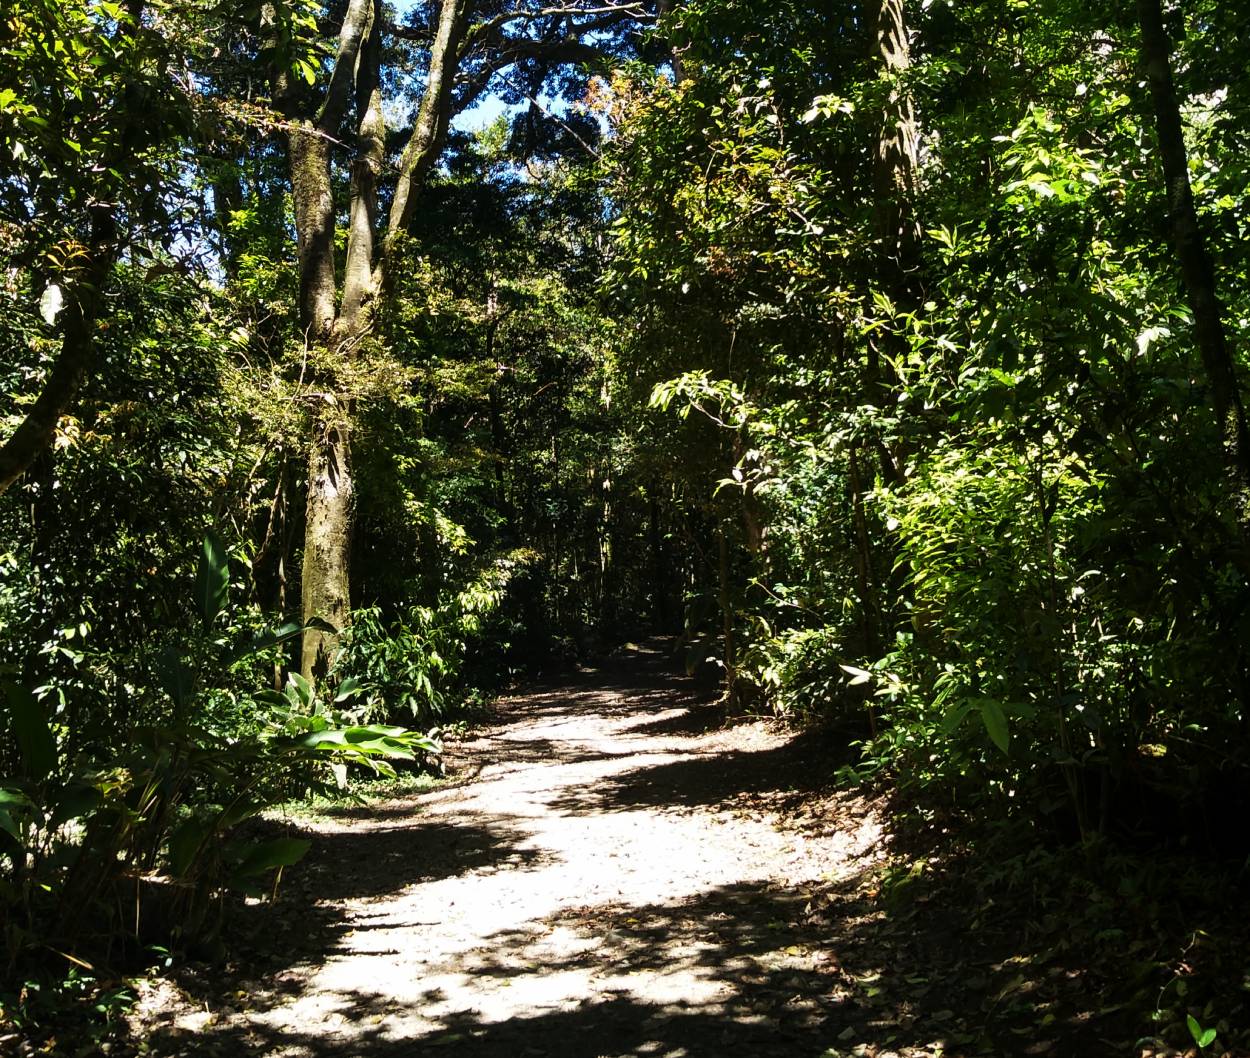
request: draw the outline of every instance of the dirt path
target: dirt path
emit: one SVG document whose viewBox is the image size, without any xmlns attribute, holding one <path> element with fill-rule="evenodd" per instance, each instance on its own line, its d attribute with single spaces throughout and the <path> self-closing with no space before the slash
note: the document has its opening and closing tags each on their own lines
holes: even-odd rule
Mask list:
<svg viewBox="0 0 1250 1058">
<path fill-rule="evenodd" d="M 317 826 L 316 853 L 285 898 L 317 904 L 307 919 L 271 921 L 256 947 L 277 950 L 275 971 L 236 990 L 232 1008 L 184 1012 L 150 1037 L 174 1052 L 273 1055 L 657 1056 L 820 1055 L 835 1044 L 839 1028 L 827 952 L 809 947 L 801 924 L 813 888 L 862 869 L 879 836 L 870 813 L 806 832 L 780 827 L 769 806 L 813 762 L 802 744 L 759 724 L 722 729 L 692 697 L 685 681 L 668 676 L 660 654 L 642 650 L 605 669 L 502 703 L 499 724 L 456 750 L 452 764 L 462 784 L 340 816 Z"/>
</svg>

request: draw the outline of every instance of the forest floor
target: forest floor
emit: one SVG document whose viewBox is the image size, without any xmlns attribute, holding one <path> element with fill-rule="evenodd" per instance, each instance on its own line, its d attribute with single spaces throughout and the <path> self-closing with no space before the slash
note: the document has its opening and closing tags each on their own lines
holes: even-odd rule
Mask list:
<svg viewBox="0 0 1250 1058">
<path fill-rule="evenodd" d="M 798 1056 L 909 1058 L 964 1055 L 1179 1053 L 1123 1034 L 1087 961 L 1040 933 L 1023 943 L 1018 929 L 991 928 L 971 894 L 926 889 L 926 860 L 901 860 L 882 832 L 882 804 L 811 783 L 830 776 L 827 742 L 759 721 L 728 726 L 656 650 L 640 650 L 561 682 L 498 702 L 496 721 L 449 750 L 449 783 L 378 805 L 341 809 L 308 825 L 316 840 L 308 860 L 290 872 L 276 906 L 245 909 L 229 965 L 193 971 L 147 989 L 133 1017 L 132 1039 L 140 1053 L 168 1055 L 346 1056 L 551 1056 L 555 1058 Z M 1122 971 L 1132 951 L 1113 956 Z"/>
</svg>

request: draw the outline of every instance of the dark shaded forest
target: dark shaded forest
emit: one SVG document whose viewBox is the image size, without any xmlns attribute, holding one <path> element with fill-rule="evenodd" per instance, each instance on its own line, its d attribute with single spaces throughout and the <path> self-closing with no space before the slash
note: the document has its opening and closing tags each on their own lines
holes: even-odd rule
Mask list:
<svg viewBox="0 0 1250 1058">
<path fill-rule="evenodd" d="M 900 850 L 879 891 L 895 900 L 933 864 L 981 905 L 1075 936 L 1078 950 L 1122 949 L 1139 1036 L 1204 1053 L 1243 1053 L 1250 792 L 1250 435 L 1244 401 L 1250 302 L 1250 8 L 1230 0 L 965 0 L 418 0 L 7 0 L 0 9 L 0 554 L 0 1038 L 52 1041 L 63 1019 L 104 1040 L 129 1001 L 128 981 L 216 951 L 238 901 L 273 899 L 309 841 L 264 829 L 272 808 L 437 768 L 442 747 L 499 693 L 655 636 L 731 722 L 761 715 L 809 731 L 831 750 L 804 756 L 799 788 L 886 797 Z"/>
</svg>

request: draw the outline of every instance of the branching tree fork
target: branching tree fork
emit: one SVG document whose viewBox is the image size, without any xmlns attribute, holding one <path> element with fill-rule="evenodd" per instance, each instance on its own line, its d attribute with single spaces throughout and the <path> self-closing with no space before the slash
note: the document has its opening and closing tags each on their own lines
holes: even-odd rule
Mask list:
<svg viewBox="0 0 1250 1058">
<path fill-rule="evenodd" d="M 329 78 L 319 100 L 296 86 L 287 70 L 276 74 L 274 97 L 291 126 L 287 138 L 297 230 L 301 329 L 326 378 L 314 379 L 318 397 L 309 454 L 302 597 L 304 622 L 320 618 L 341 629 L 350 613 L 350 556 L 354 503 L 350 396 L 335 392 L 333 367 L 349 361 L 373 327 L 376 305 L 385 292 L 402 238 L 411 228 L 422 187 L 444 148 L 452 118 L 486 92 L 495 76 L 510 67 L 523 67 L 527 81 L 536 88 L 560 65 L 605 65 L 628 32 L 651 17 L 643 3 L 494 6 L 469 0 L 438 0 L 425 26 L 401 27 L 386 23 L 380 0 L 349 0 Z M 387 168 L 381 72 L 384 39 L 389 32 L 404 38 L 429 40 L 428 70 L 409 138 L 396 167 L 389 211 L 384 221 L 379 215 L 379 184 Z M 331 162 L 350 110 L 354 116 L 346 255 L 339 290 L 334 247 L 336 219 Z M 332 660 L 338 638 L 328 630 L 309 628 L 302 644 L 301 670 L 309 677 L 325 672 Z"/>
</svg>

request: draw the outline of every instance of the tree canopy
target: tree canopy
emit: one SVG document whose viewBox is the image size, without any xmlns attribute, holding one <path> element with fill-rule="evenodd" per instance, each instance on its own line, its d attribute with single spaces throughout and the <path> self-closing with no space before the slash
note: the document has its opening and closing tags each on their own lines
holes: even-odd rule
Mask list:
<svg viewBox="0 0 1250 1058">
<path fill-rule="evenodd" d="M 0 510 L 0 657 L 8 737 L 0 750 L 0 900 L 11 972 L 48 948 L 88 951 L 141 931 L 118 911 L 122 879 L 144 876 L 186 936 L 207 930 L 223 891 L 262 892 L 303 847 L 240 836 L 239 824 L 274 804 L 438 752 L 439 729 L 509 682 L 656 634 L 732 715 L 763 714 L 834 729 L 855 752 L 829 779 L 903 791 L 920 814 L 1032 827 L 1057 847 L 1149 848 L 1244 863 L 1250 756 L 1250 445 L 1243 394 L 1250 301 L 1248 9 L 1225 0 L 1123 5 L 981 0 L 429 0 L 397 7 L 379 0 L 9 0 L 0 14 Z"/>
</svg>

